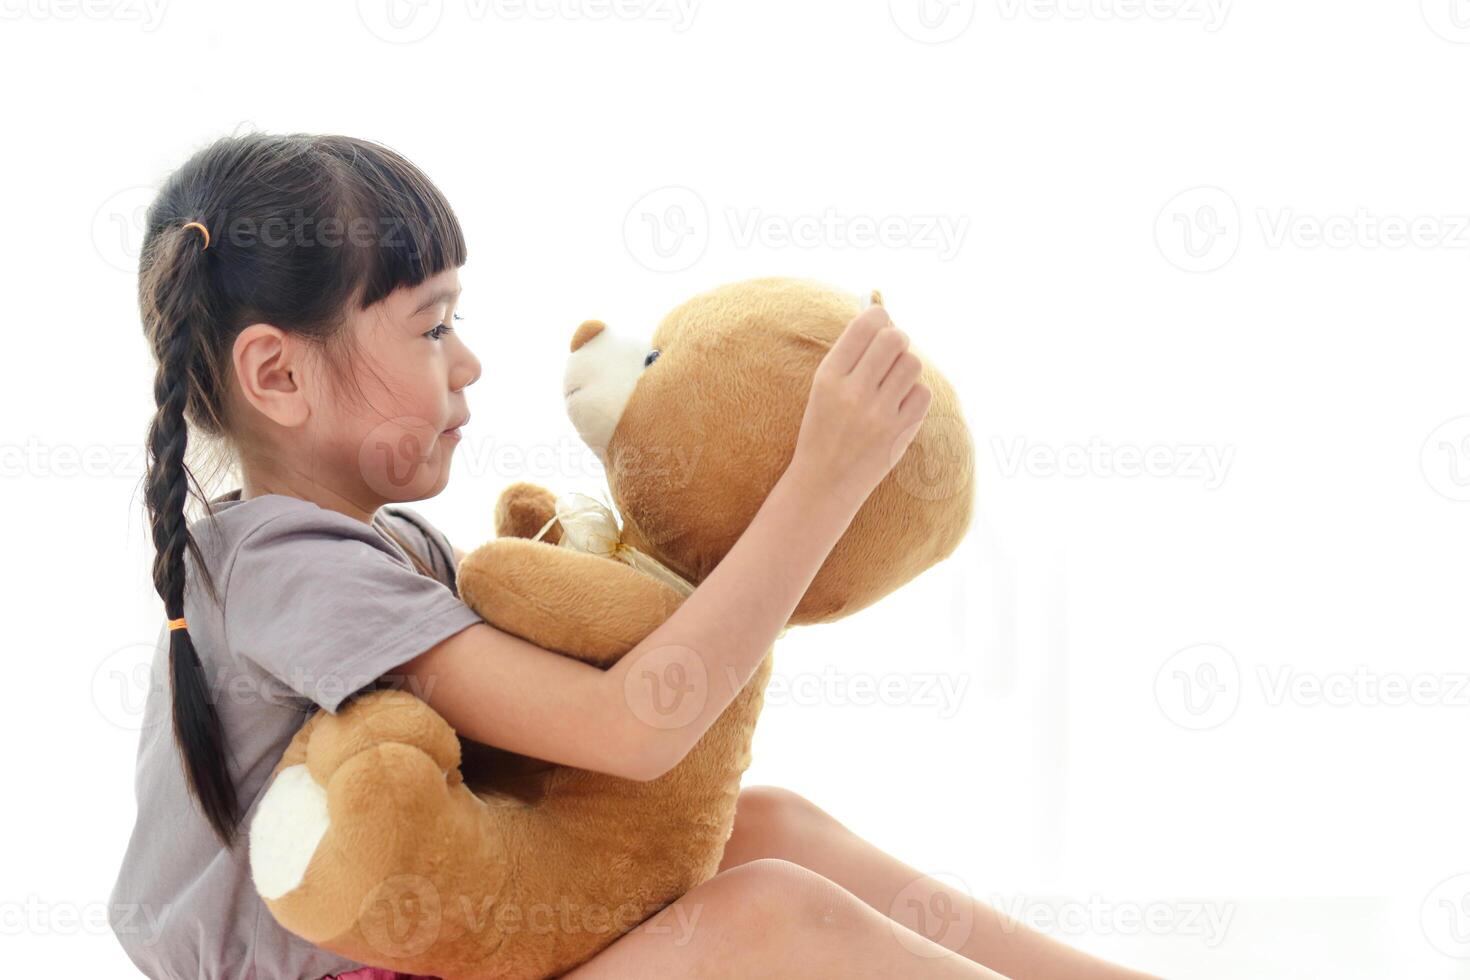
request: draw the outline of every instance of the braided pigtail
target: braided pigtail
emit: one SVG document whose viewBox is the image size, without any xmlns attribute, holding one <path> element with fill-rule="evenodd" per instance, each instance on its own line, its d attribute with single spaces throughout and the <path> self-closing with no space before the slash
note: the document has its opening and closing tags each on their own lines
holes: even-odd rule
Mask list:
<svg viewBox="0 0 1470 980">
<path fill-rule="evenodd" d="M 206 241 L 196 230 L 180 227 L 167 230 L 151 243 L 153 254 L 145 255 L 139 306 L 157 361 L 154 390 L 157 409 L 147 435 L 148 461 L 146 499 L 154 545 L 153 581 L 170 621 L 183 617 L 187 549 L 212 596 L 217 596 L 214 583 L 187 524 L 186 505 L 192 476 L 184 460 L 189 437 L 186 412 L 191 402 L 203 404 L 196 389 L 210 383 L 208 362 L 195 338 L 208 324 Z M 190 790 L 214 831 L 227 848 L 234 844 L 239 818 L 237 794 L 227 768 L 223 731 L 198 652 L 186 627 L 169 630 L 169 669 L 174 737 L 180 749 Z"/>
<path fill-rule="evenodd" d="M 353 333 L 345 328 L 352 313 L 465 261 L 464 236 L 445 199 L 420 171 L 391 149 L 369 141 L 335 135 L 249 133 L 219 139 L 202 148 L 165 179 L 148 211 L 139 271 L 139 303 L 144 329 L 157 366 L 154 384 L 156 411 L 147 434 L 146 506 L 154 546 L 153 581 L 170 621 L 183 618 L 187 574 L 191 588 L 202 584 L 217 606 L 221 598 L 185 515 L 191 495 L 212 515 L 209 499 L 185 461 L 192 435 L 212 449 L 225 448 L 244 472 L 244 453 L 269 453 L 269 440 L 252 431 L 255 412 L 242 392 L 232 355 L 236 339 L 252 324 L 268 324 L 323 353 L 333 382 L 352 380 Z M 198 650 L 186 626 L 168 630 L 168 659 L 173 730 L 191 795 L 221 842 L 231 847 L 243 816 L 229 764 L 225 734 L 206 668 L 227 651 Z M 420 569 L 424 562 L 405 545 Z"/>
</svg>

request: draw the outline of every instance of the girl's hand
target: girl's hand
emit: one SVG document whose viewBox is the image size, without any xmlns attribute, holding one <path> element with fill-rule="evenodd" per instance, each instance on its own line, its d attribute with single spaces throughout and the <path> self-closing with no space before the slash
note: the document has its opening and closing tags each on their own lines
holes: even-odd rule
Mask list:
<svg viewBox="0 0 1470 980">
<path fill-rule="evenodd" d="M 847 325 L 816 371 L 790 468 L 795 470 L 813 486 L 837 497 L 856 510 L 899 460 L 915 436 L 928 411 L 933 393 L 918 380 L 922 366 L 918 356 L 908 350 L 908 337 L 894 326 L 881 304 L 865 309 Z"/>
</svg>

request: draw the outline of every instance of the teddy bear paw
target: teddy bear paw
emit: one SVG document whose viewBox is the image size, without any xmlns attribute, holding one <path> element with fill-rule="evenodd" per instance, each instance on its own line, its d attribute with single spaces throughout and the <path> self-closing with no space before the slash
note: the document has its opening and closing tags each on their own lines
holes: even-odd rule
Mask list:
<svg viewBox="0 0 1470 980">
<path fill-rule="evenodd" d="M 451 785 L 460 781 L 460 743 L 454 730 L 423 700 L 406 692 L 394 690 L 381 690 L 356 698 L 334 715 L 325 714 L 319 717 L 307 743 L 305 763 L 315 781 L 323 786 L 329 785 L 337 769 L 354 756 L 379 744 L 398 743 L 417 747 L 434 760 L 438 768 L 448 773 Z"/>
</svg>

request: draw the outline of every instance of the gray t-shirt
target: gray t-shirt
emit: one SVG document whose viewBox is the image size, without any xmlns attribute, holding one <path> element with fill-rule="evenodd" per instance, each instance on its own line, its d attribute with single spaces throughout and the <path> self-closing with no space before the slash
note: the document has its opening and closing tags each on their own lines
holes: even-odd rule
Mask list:
<svg viewBox="0 0 1470 980">
<path fill-rule="evenodd" d="M 160 629 L 137 753 L 135 825 L 109 903 L 109 922 L 131 960 L 154 980 L 311 980 L 362 966 L 318 948 L 278 926 L 253 887 L 248 861 L 248 829 L 271 772 L 294 735 L 317 708 L 334 713 L 351 694 L 386 685 L 414 689 L 385 674 L 482 619 L 457 597 L 452 553 L 445 537 L 418 514 L 399 505 L 384 506 L 374 520 L 402 536 L 438 578 L 421 575 L 401 548 L 376 527 L 295 497 L 271 494 L 240 500 L 238 489 L 212 501 L 216 519 L 201 518 L 190 525 L 222 599 L 213 603 L 189 556 L 184 611 L 221 721 L 238 799 L 245 812 L 236 848 L 224 850 L 189 794 L 172 730 L 166 625 Z"/>
</svg>

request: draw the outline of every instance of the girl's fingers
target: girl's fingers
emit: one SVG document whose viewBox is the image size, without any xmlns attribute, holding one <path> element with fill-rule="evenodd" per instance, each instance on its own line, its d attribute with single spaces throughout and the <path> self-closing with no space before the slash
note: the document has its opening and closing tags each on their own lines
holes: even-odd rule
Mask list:
<svg viewBox="0 0 1470 980">
<path fill-rule="evenodd" d="M 844 329 L 824 359 L 825 368 L 839 376 L 849 374 L 859 362 L 875 335 L 890 323 L 887 312 L 880 306 L 872 306 L 860 313 Z"/>
<path fill-rule="evenodd" d="M 853 379 L 857 381 L 864 392 L 876 391 L 880 382 L 888 373 L 900 356 L 907 350 L 908 342 L 907 335 L 895 327 L 889 326 L 879 331 L 852 372 Z"/>
<path fill-rule="evenodd" d="M 932 391 L 922 383 L 916 383 L 898 405 L 898 416 L 901 423 L 911 423 L 924 419 L 932 401 Z"/>
<path fill-rule="evenodd" d="M 922 373 L 922 362 L 912 350 L 907 350 L 897 358 L 879 386 L 880 397 L 885 398 L 895 406 L 906 396 Z"/>
</svg>

